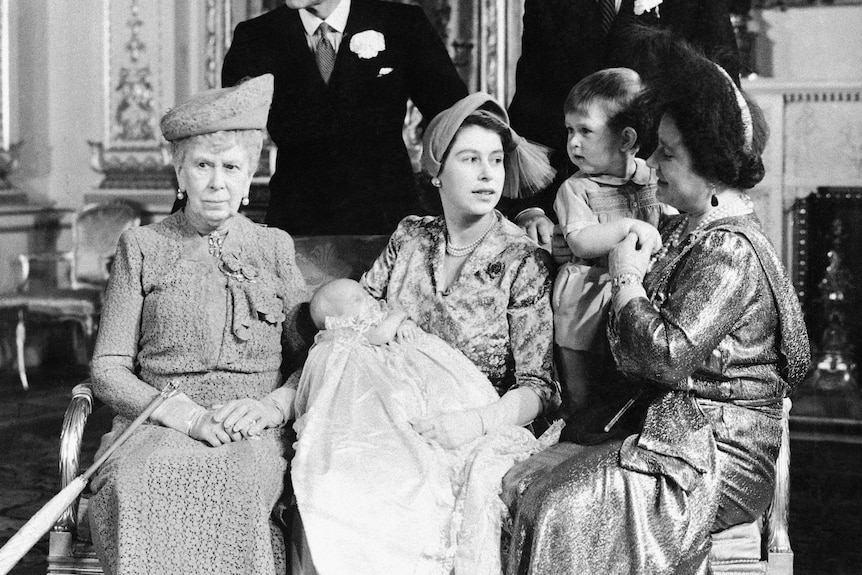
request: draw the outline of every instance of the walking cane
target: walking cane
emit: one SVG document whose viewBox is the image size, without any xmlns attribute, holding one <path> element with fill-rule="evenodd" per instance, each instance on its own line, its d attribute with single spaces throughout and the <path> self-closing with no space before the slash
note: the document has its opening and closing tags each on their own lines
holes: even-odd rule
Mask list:
<svg viewBox="0 0 862 575">
<path fill-rule="evenodd" d="M 97 470 L 132 433 L 167 399 L 178 392 L 176 383 L 170 383 L 161 391 L 143 411 L 87 470 L 73 480 L 34 515 L 0 550 L 0 575 L 6 575 L 54 524 L 61 514 L 83 491 L 91 477 Z"/>
</svg>

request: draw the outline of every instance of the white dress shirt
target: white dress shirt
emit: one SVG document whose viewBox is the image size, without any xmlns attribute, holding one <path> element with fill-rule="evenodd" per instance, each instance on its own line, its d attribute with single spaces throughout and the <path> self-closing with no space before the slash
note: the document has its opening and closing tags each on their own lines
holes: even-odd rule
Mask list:
<svg viewBox="0 0 862 575">
<path fill-rule="evenodd" d="M 305 9 L 300 9 L 299 13 L 305 32 L 307 42 L 310 50 L 314 52 L 316 47 L 317 39 L 315 33 L 321 23 L 325 21 L 330 26 L 331 31 L 327 33 L 327 37 L 332 45 L 337 55 L 343 37 L 351 5 L 351 0 L 341 0 L 333 12 L 324 20 Z"/>
</svg>

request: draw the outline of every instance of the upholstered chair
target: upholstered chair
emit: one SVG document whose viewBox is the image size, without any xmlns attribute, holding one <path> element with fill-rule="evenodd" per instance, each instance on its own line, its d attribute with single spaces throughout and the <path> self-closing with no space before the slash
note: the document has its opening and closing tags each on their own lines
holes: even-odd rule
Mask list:
<svg viewBox="0 0 862 575">
<path fill-rule="evenodd" d="M 86 359 L 89 360 L 100 312 L 102 295 L 119 237 L 124 230 L 140 224 L 140 211 L 133 206 L 121 201 L 85 205 L 75 216 L 72 228 L 72 249 L 62 252 L 19 254 L 18 261 L 21 272 L 17 287 L 14 292 L 0 295 L 0 311 L 17 318 L 16 335 L 16 356 L 19 378 L 24 389 L 28 389 L 24 355 L 27 323 L 29 318 L 51 323 L 72 322 L 78 325 L 84 337 Z M 65 278 L 54 285 L 43 285 L 31 279 L 31 268 L 47 265 L 64 271 Z"/>
</svg>

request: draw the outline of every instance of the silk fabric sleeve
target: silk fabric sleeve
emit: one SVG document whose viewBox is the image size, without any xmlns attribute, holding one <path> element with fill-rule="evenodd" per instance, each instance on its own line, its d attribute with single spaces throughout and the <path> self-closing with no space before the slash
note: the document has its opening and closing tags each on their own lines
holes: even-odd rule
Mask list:
<svg viewBox="0 0 862 575">
<path fill-rule="evenodd" d="M 372 296 L 379 300 L 387 299 L 387 293 L 392 270 L 398 256 L 399 247 L 402 241 L 404 234 L 404 222 L 401 222 L 391 236 L 386 247 L 377 258 L 372 265 L 362 276 L 360 282 L 364 289 L 369 292 Z"/>
<path fill-rule="evenodd" d="M 664 301 L 656 306 L 645 298 L 632 299 L 619 313 L 612 314 L 608 329 L 611 348 L 619 368 L 626 373 L 653 381 L 663 387 L 678 390 L 688 390 L 687 380 L 707 359 L 722 339 L 732 332 L 735 324 L 746 311 L 746 302 L 757 295 L 760 276 L 764 273 L 751 246 L 742 236 L 728 232 L 718 231 L 709 233 L 686 254 L 671 278 Z"/>
<path fill-rule="evenodd" d="M 553 321 L 550 297 L 552 284 L 546 252 L 534 252 L 531 257 L 526 258 L 521 262 L 511 286 L 510 300 L 507 312 L 512 353 L 514 361 L 515 387 L 526 387 L 532 389 L 539 397 L 542 403 L 542 413 L 548 413 L 560 405 L 560 389 L 552 374 L 553 340 Z"/>
</svg>

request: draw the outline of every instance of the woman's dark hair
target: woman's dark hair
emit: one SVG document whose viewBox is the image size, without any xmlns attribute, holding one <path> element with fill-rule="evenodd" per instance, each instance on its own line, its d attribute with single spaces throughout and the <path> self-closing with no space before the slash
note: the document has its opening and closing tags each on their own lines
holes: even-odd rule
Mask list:
<svg viewBox="0 0 862 575">
<path fill-rule="evenodd" d="M 461 131 L 468 126 L 476 126 L 487 129 L 495 133 L 500 137 L 506 156 L 516 148 L 509 127 L 495 115 L 480 108 L 465 118 L 442 157 L 441 162 L 441 171 L 448 158 L 452 145 L 456 142 Z M 443 208 L 439 189 L 431 184 L 432 176 L 423 170 L 418 176 L 419 199 L 423 208 L 432 214 L 439 215 L 443 213 Z"/>
<path fill-rule="evenodd" d="M 647 87 L 640 99 L 640 105 L 651 111 L 656 127 L 662 116 L 667 115 L 673 119 L 680 132 L 683 142 L 692 158 L 694 171 L 703 178 L 733 188 L 750 189 L 764 178 L 764 168 L 761 156 L 768 137 L 768 129 L 759 107 L 750 98 L 744 97 L 750 112 L 752 134 L 751 143 L 747 142 L 741 109 L 735 86 L 728 76 L 694 47 L 665 31 L 641 31 L 637 34 L 643 50 L 648 50 L 652 56 L 651 70 L 643 76 Z"/>
</svg>

